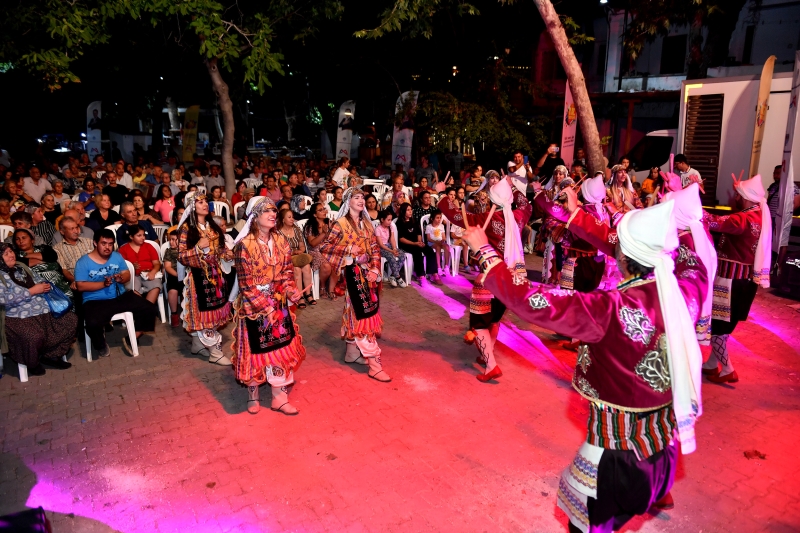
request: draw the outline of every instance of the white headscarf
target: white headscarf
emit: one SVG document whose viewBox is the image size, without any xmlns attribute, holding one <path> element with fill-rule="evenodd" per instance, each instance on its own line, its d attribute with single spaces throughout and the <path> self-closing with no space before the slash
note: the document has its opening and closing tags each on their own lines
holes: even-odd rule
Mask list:
<svg viewBox="0 0 800 533">
<path fill-rule="evenodd" d="M 276 208 L 274 201 L 270 197 L 264 196 L 256 196 L 249 200 L 245 210 L 246 222 L 234 241 L 234 246 L 250 233 L 253 221 L 268 207 Z"/>
<path fill-rule="evenodd" d="M 625 186 L 631 193 L 635 193 L 631 180 L 630 175 L 627 170 L 626 171 L 622 165 L 615 165 L 611 171 L 611 179 L 610 184 L 612 187 L 616 186 L 616 173 L 619 171 L 624 171 L 626 175 L 626 182 Z"/>
<path fill-rule="evenodd" d="M 515 284 L 520 284 L 526 282 L 527 274 L 519 229 L 512 210 L 513 196 L 513 190 L 507 180 L 503 179 L 489 189 L 489 199 L 503 211 L 505 231 L 504 244 L 504 259 L 513 277 Z"/>
<path fill-rule="evenodd" d="M 562 172 L 565 179 L 569 177 L 569 172 L 564 165 L 559 165 L 554 168 L 553 173 L 550 180 L 547 182 L 543 188 L 544 190 L 548 190 L 552 189 L 556 187 L 556 172 Z"/>
<path fill-rule="evenodd" d="M 608 217 L 603 203 L 606 197 L 606 191 L 603 172 L 598 172 L 593 178 L 585 180 L 581 185 L 581 192 L 585 202 L 594 205 L 597 212 L 603 221 L 607 221 Z"/>
<path fill-rule="evenodd" d="M 735 189 L 744 199 L 759 204 L 761 211 L 761 231 L 755 253 L 753 280 L 764 288 L 768 288 L 770 284 L 769 274 L 771 262 L 772 230 L 771 214 L 767 205 L 767 200 L 760 174 L 750 179 L 739 182 Z"/>
<path fill-rule="evenodd" d="M 665 326 L 673 402 L 682 454 L 692 453 L 696 448 L 694 427 L 696 419 L 702 414 L 701 387 L 701 370 L 702 358 L 695 331 L 695 317 L 691 317 L 674 273 L 674 264 L 670 254 L 678 245 L 676 223 L 673 215 L 674 201 L 668 201 L 642 210 L 629 211 L 621 220 L 617 228 L 620 248 L 623 254 L 644 266 L 654 268 L 661 313 Z"/>
<path fill-rule="evenodd" d="M 350 187 L 344 192 L 340 209 L 337 213 L 336 220 L 345 217 L 349 212 L 349 206 L 351 198 L 356 194 L 360 194 L 365 197 L 366 195 L 363 190 L 357 187 Z M 371 219 L 365 207 L 361 213 L 363 217 L 365 217 L 367 221 L 371 223 Z"/>
<path fill-rule="evenodd" d="M 706 296 L 702 307 L 701 316 L 711 316 L 713 297 L 713 286 L 717 268 L 717 255 L 713 243 L 709 238 L 702 222 L 703 212 L 699 192 L 699 184 L 691 183 L 687 188 L 677 191 L 667 193 L 664 197 L 664 201 L 671 200 L 675 202 L 673 213 L 678 230 L 690 229 L 694 243 L 695 251 L 708 272 L 708 286 Z"/>
<path fill-rule="evenodd" d="M 185 208 L 181 218 L 178 223 L 177 227 L 181 228 L 183 225 L 195 211 L 195 201 L 206 198 L 206 194 L 200 194 L 199 191 L 191 191 L 185 195 L 184 200 L 184 206 Z"/>
</svg>

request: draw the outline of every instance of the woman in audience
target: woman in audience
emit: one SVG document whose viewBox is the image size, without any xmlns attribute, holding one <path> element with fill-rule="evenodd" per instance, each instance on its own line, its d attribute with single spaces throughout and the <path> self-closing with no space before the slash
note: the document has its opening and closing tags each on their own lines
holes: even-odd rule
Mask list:
<svg viewBox="0 0 800 533">
<path fill-rule="evenodd" d="M 341 209 L 343 193 L 343 188 L 339 186 L 333 187 L 332 193 L 334 197 L 332 201 L 329 203 L 329 207 L 332 212 L 337 212 Z"/>
<path fill-rule="evenodd" d="M 153 207 L 163 221 L 170 222 L 170 214 L 176 207 L 176 203 L 169 186 L 165 185 L 159 186 L 158 199 Z"/>
<path fill-rule="evenodd" d="M 167 294 L 171 315 L 171 325 L 174 329 L 180 326 L 180 321 L 179 296 L 183 289 L 183 282 L 178 279 L 177 267 L 178 265 L 178 236 L 177 231 L 173 230 L 168 233 L 169 247 L 165 250 L 163 259 L 167 285 Z"/>
<path fill-rule="evenodd" d="M 405 203 L 399 207 L 399 215 L 396 223 L 400 248 L 406 252 L 411 254 L 413 258 L 414 268 L 414 274 L 419 284 L 422 285 L 422 280 L 428 275 L 428 281 L 431 281 L 431 276 L 437 275 L 437 266 L 435 254 L 432 248 L 428 246 L 423 240 L 420 225 L 414 221 L 411 204 Z"/>
<path fill-rule="evenodd" d="M 312 214 L 308 208 L 313 205 L 308 197 L 303 195 L 294 195 L 290 202 L 290 208 L 293 213 L 295 221 L 306 220 L 311 218 Z"/>
<path fill-rule="evenodd" d="M 138 220 L 146 220 L 155 225 L 163 224 L 162 220 L 159 218 L 158 213 L 147 206 L 143 196 L 139 190 L 135 190 L 132 196 L 132 202 L 136 211 Z"/>
<path fill-rule="evenodd" d="M 56 203 L 53 193 L 47 193 L 41 197 L 41 207 L 46 220 L 55 225 L 56 220 L 62 215 L 61 205 Z"/>
<path fill-rule="evenodd" d="M 230 204 L 228 202 L 223 196 L 224 190 L 221 186 L 213 186 L 210 191 L 210 199 L 209 201 L 212 212 L 215 212 L 214 204 L 220 204 L 223 206 L 220 215 L 227 220 L 228 218 L 228 213 L 230 213 L 232 209 Z"/>
<path fill-rule="evenodd" d="M 16 249 L 17 261 L 24 264 L 40 277 L 55 285 L 71 298 L 73 298 L 73 293 L 68 282 L 64 276 L 62 268 L 58 262 L 58 257 L 56 253 L 50 246 L 44 245 L 34 246 L 35 236 L 31 230 L 23 228 L 14 230 L 13 241 Z"/>
<path fill-rule="evenodd" d="M 375 234 L 382 258 L 386 260 L 389 270 L 388 282 L 393 287 L 406 287 L 405 281 L 400 275 L 400 269 L 404 266 L 405 256 L 405 252 L 396 245 L 397 240 L 396 227 L 392 225 L 393 215 L 390 210 L 386 210 L 379 213 L 378 219 L 379 223 L 375 228 Z"/>
<path fill-rule="evenodd" d="M 11 206 L 10 201 L 6 198 L 0 198 L 0 225 L 7 225 L 11 226 L 13 225 L 10 218 L 11 214 Z"/>
<path fill-rule="evenodd" d="M 62 210 L 65 210 L 63 206 L 67 202 L 71 201 L 71 197 L 64 192 L 65 186 L 64 181 L 57 179 L 52 184 L 53 188 L 52 195 L 53 193 L 54 200 L 57 205 L 62 205 Z"/>
<path fill-rule="evenodd" d="M 95 210 L 96 206 L 94 202 L 96 183 L 95 179 L 91 178 L 86 178 L 83 183 L 83 191 L 79 194 L 78 201 L 82 203 L 85 211 L 88 212 Z"/>
<path fill-rule="evenodd" d="M 236 185 L 236 192 L 234 193 L 230 203 L 234 206 L 240 202 L 244 201 L 244 190 L 248 187 L 244 180 L 239 180 Z"/>
<path fill-rule="evenodd" d="M 138 295 L 143 296 L 152 303 L 156 303 L 160 292 L 162 283 L 161 266 L 158 250 L 145 241 L 146 237 L 144 228 L 137 224 L 133 224 L 126 229 L 131 240 L 118 249 L 124 259 L 132 263 L 135 269 L 133 283 L 134 290 Z"/>
<path fill-rule="evenodd" d="M 61 359 L 69 350 L 75 336 L 77 325 L 77 315 L 73 312 L 68 312 L 59 318 L 55 318 L 50 312 L 49 305 L 42 295 L 52 289 L 49 284 L 24 264 L 17 261 L 14 252 L 9 244 L 0 243 L 0 305 L 5 310 L 0 316 L 0 344 L 8 346 L 8 356 L 17 363 L 28 366 L 28 376 L 37 376 L 46 374 L 43 364 L 60 369 L 70 368 L 71 364 Z"/>
<path fill-rule="evenodd" d="M 435 194 L 436 192 L 435 190 L 430 188 L 428 180 L 425 176 L 419 179 L 419 186 L 414 188 L 414 197 L 418 200 L 421 194 L 426 191 Z"/>
<path fill-rule="evenodd" d="M 366 195 L 365 202 L 365 210 L 369 215 L 371 220 L 378 220 L 379 216 L 378 206 L 378 202 L 375 196 L 371 193 Z"/>
<path fill-rule="evenodd" d="M 260 410 L 259 386 L 268 382 L 272 393 L 271 410 L 288 415 L 296 415 L 299 411 L 289 403 L 288 392 L 294 381 L 294 373 L 305 358 L 306 353 L 290 303 L 299 301 L 303 295 L 294 278 L 294 269 L 291 260 L 291 246 L 276 229 L 277 211 L 272 198 L 259 196 L 251 199 L 246 209 L 247 221 L 236 241 L 235 250 L 235 263 L 240 291 L 234 302 L 233 361 L 236 380 L 248 387 L 247 412 L 257 414 Z"/>
<path fill-rule="evenodd" d="M 327 297 L 332 300 L 337 300 L 334 288 L 337 281 L 337 276 L 332 273 L 332 268 L 330 264 L 319 251 L 320 246 L 327 236 L 330 230 L 330 224 L 327 218 L 327 211 L 322 203 L 315 203 L 310 210 L 313 214 L 306 224 L 304 230 L 304 235 L 308 244 L 308 252 L 312 257 L 311 271 L 318 271 L 320 284 L 320 297 Z"/>
<path fill-rule="evenodd" d="M 97 222 L 101 229 L 105 229 L 107 227 L 115 224 L 122 219 L 121 215 L 112 209 L 111 201 L 107 195 L 103 194 L 100 194 L 96 196 L 98 204 L 95 210 L 91 212 L 89 218 Z"/>
<path fill-rule="evenodd" d="M 294 270 L 294 276 L 295 280 L 300 287 L 309 289 L 303 291 L 303 297 L 308 304 L 313 305 L 318 305 L 311 292 L 312 276 L 312 270 L 311 263 L 313 259 L 308 252 L 302 231 L 294 224 L 294 219 L 292 209 L 288 209 L 278 212 L 278 231 L 289 243 L 291 247 L 291 257 Z M 306 303 L 301 300 L 298 303 L 298 308 L 302 309 L 306 308 Z"/>
</svg>

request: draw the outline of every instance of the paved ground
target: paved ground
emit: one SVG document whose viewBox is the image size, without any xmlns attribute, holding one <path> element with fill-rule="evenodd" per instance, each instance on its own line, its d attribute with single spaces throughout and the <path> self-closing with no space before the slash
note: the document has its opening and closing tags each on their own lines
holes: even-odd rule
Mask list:
<svg viewBox="0 0 800 533">
<path fill-rule="evenodd" d="M 74 367 L 20 384 L 12 367 L 0 383 L 0 514 L 43 505 L 58 532 L 371 531 L 411 532 L 416 531 L 566 531 L 566 517 L 555 505 L 556 482 L 585 435 L 586 404 L 568 385 L 575 354 L 562 349 L 552 335 L 508 316 L 501 331 L 498 360 L 505 374 L 496 385 L 476 381 L 475 348 L 462 344 L 469 284 L 462 276 L 444 286 L 386 290 L 381 311 L 386 322 L 382 344 L 386 369 L 395 377 L 391 384 L 381 384 L 342 362 L 344 347 L 338 336 L 341 302 L 326 302 L 302 312 L 299 320 L 309 355 L 291 398 L 302 414 L 292 419 L 266 410 L 254 417 L 245 411 L 246 391 L 233 382 L 232 373 L 190 355 L 187 336 L 159 324 L 157 334 L 144 341 L 139 358 L 131 358 L 121 350 L 121 328 L 110 334 L 112 357 L 91 363 L 73 352 Z M 647 532 L 787 532 L 800 530 L 800 462 L 795 451 L 800 423 L 800 382 L 799 378 L 800 316 L 796 303 L 761 292 L 748 322 L 742 325 L 729 345 L 742 380 L 735 386 L 706 385 L 697 453 L 681 458 L 673 511 L 635 520 L 624 530 Z M 755 448 L 767 458 L 746 459 L 743 452 Z"/>
</svg>

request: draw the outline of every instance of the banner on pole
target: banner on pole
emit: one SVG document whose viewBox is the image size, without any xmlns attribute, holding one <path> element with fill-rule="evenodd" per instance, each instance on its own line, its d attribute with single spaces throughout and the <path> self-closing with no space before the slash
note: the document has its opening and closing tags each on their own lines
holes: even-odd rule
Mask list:
<svg viewBox="0 0 800 533">
<path fill-rule="evenodd" d="M 87 108 L 87 129 L 86 133 L 87 143 L 87 153 L 92 161 L 96 155 L 102 154 L 102 124 L 101 101 L 93 101 Z"/>
<path fill-rule="evenodd" d="M 573 160 L 577 127 L 577 112 L 569 84 L 567 80 L 565 95 L 564 114 L 562 126 L 562 135 L 560 147 L 560 156 L 570 168 Z"/>
<path fill-rule="evenodd" d="M 800 118 L 798 111 L 798 98 L 800 94 L 800 51 L 796 51 L 794 69 L 790 99 L 789 112 L 782 162 L 782 173 L 780 187 L 780 193 L 775 222 L 773 226 L 773 250 L 778 251 L 780 247 L 787 246 L 792 223 L 795 169 L 800 165 L 800 136 L 796 135 Z"/>
<path fill-rule="evenodd" d="M 185 162 L 193 162 L 196 148 L 199 114 L 200 105 L 195 105 L 187 108 L 185 114 L 182 135 L 182 160 Z"/>
<path fill-rule="evenodd" d="M 353 131 L 355 124 L 354 119 L 356 102 L 353 100 L 348 100 L 343 103 L 340 108 L 337 132 L 336 151 L 335 158 L 337 161 L 343 157 L 351 158 L 352 141 Z"/>
<path fill-rule="evenodd" d="M 398 98 L 396 105 L 396 115 L 404 108 L 407 101 L 412 100 L 411 111 L 408 115 L 404 116 L 400 126 L 395 125 L 392 143 L 392 166 L 399 164 L 403 164 L 403 170 L 408 171 L 410 167 L 411 161 L 413 137 L 414 134 L 413 111 L 417 103 L 418 93 L 413 91 L 407 91 Z"/>
<path fill-rule="evenodd" d="M 761 75 L 756 110 L 756 116 L 753 140 L 748 177 L 752 177 L 758 173 L 758 168 L 760 160 L 762 142 L 764 134 L 767 115 L 769 98 L 774 67 L 776 56 L 773 55 L 768 58 L 764 65 Z"/>
</svg>

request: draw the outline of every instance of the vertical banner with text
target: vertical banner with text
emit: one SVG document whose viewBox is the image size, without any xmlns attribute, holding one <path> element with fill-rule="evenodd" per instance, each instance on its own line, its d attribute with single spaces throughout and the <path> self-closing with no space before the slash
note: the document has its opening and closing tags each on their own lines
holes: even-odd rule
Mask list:
<svg viewBox="0 0 800 533">
<path fill-rule="evenodd" d="M 196 149 L 197 135 L 198 131 L 199 109 L 199 105 L 195 105 L 187 108 L 185 114 L 182 135 L 182 160 L 185 162 L 193 162 Z"/>
<path fill-rule="evenodd" d="M 337 132 L 336 151 L 335 158 L 337 161 L 343 157 L 351 158 L 352 141 L 353 131 L 355 124 L 354 120 L 355 108 L 355 100 L 348 100 L 342 104 L 340 108 Z"/>
<path fill-rule="evenodd" d="M 102 124 L 101 101 L 93 101 L 87 108 L 87 129 L 86 133 L 87 143 L 86 149 L 91 161 L 96 156 L 102 154 Z"/>
<path fill-rule="evenodd" d="M 398 98 L 396 105 L 396 115 L 402 111 L 410 103 L 408 107 L 408 111 L 403 117 L 399 126 L 395 125 L 392 143 L 392 167 L 398 164 L 402 164 L 405 171 L 410 168 L 414 130 L 413 115 L 419 93 L 412 91 L 407 91 Z"/>
<path fill-rule="evenodd" d="M 577 127 L 577 114 L 568 80 L 566 86 L 565 95 L 564 114 L 562 126 L 562 135 L 560 147 L 560 156 L 570 168 L 573 160 Z"/>
</svg>

